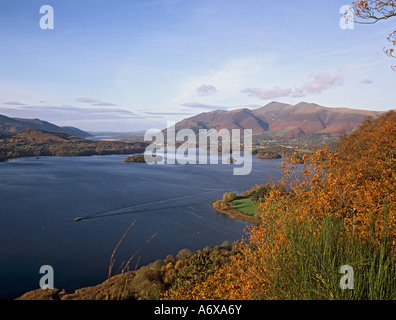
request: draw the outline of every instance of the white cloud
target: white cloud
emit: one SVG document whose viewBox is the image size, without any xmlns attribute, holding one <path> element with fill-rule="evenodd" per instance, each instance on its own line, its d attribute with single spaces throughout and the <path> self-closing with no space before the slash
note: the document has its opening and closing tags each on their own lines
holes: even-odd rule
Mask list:
<svg viewBox="0 0 396 320">
<path fill-rule="evenodd" d="M 173 116 L 178 115 L 176 116 L 183 115 L 192 115 L 192 113 L 182 112 L 143 112 L 151 116 L 157 116 L 155 117 L 162 116 Z"/>
<path fill-rule="evenodd" d="M 196 93 L 197 91 L 198 96 L 210 96 L 218 92 L 216 88 L 217 87 L 215 87 L 211 85 L 203 85 L 198 88 L 197 87 Z"/>
<path fill-rule="evenodd" d="M 343 85 L 343 77 L 342 72 L 338 71 L 333 74 L 329 73 L 318 72 L 310 75 L 310 80 L 299 87 L 293 88 L 282 88 L 276 87 L 273 89 L 247 88 L 240 91 L 250 96 L 259 98 L 263 100 L 271 100 L 279 98 L 288 97 L 304 97 L 311 94 L 318 94 L 335 86 Z"/>
<path fill-rule="evenodd" d="M 263 100 L 269 100 L 276 99 L 284 97 L 287 97 L 291 95 L 293 91 L 291 88 L 285 88 L 283 89 L 278 87 L 274 87 L 276 88 L 268 90 L 264 90 L 257 88 L 248 88 L 241 91 L 242 93 L 246 93 L 249 96 L 253 97 L 257 97 Z"/>
<path fill-rule="evenodd" d="M 99 100 L 87 97 L 82 97 L 77 99 L 76 100 L 76 101 L 84 103 L 97 103 L 101 101 Z"/>
<path fill-rule="evenodd" d="M 311 75 L 312 80 L 306 83 L 300 88 L 296 91 L 305 93 L 306 94 L 317 94 L 334 86 L 343 85 L 343 77 L 340 71 L 333 74 L 329 73 L 325 73 L 319 72 Z"/>
<path fill-rule="evenodd" d="M 21 106 L 16 106 L 13 108 L 0 108 L 0 113 L 13 117 L 30 118 L 39 118 L 48 121 L 56 121 L 77 120 L 75 121 L 84 120 L 89 120 L 93 121 L 101 119 L 144 119 L 144 116 L 137 115 L 136 113 L 124 109 L 106 108 L 77 108 L 72 106 L 68 106 L 30 105 L 25 105 Z"/>
<path fill-rule="evenodd" d="M 93 106 L 117 106 L 116 104 L 105 102 L 99 102 L 101 103 L 95 103 L 91 105 Z"/>
<path fill-rule="evenodd" d="M 183 103 L 181 106 L 194 109 L 198 109 L 215 110 L 222 110 L 229 109 L 229 107 L 220 106 L 216 105 L 210 105 L 194 102 L 186 102 L 188 103 Z"/>
<path fill-rule="evenodd" d="M 195 100 L 198 94 L 202 100 L 203 104 L 218 104 L 223 105 L 231 103 L 244 103 L 239 93 L 241 88 L 248 87 L 253 83 L 257 83 L 259 79 L 264 77 L 273 63 L 273 58 L 261 57 L 259 58 L 246 58 L 234 59 L 228 62 L 221 67 L 209 70 L 202 74 L 190 76 L 181 80 L 177 94 L 168 104 L 179 106 L 186 102 Z M 209 85 L 201 85 L 203 84 L 211 84 Z M 210 103 L 206 102 L 210 100 Z"/>
<path fill-rule="evenodd" d="M 86 97 L 82 97 L 75 100 L 82 103 L 92 104 L 90 105 L 95 106 L 117 106 L 117 105 L 112 103 L 106 102 L 104 102 L 98 99 Z"/>
<path fill-rule="evenodd" d="M 245 105 L 240 105 L 226 106 L 214 105 L 210 105 L 194 102 L 188 102 L 181 105 L 185 107 L 193 109 L 206 110 L 214 111 L 215 110 L 231 110 L 247 108 L 252 110 L 258 108 L 263 106 L 261 105 L 251 105 L 253 104 Z"/>
<path fill-rule="evenodd" d="M 11 101 L 9 102 L 8 102 L 3 103 L 7 105 L 18 106 L 23 106 L 26 104 L 19 102 L 15 101 Z"/>
</svg>

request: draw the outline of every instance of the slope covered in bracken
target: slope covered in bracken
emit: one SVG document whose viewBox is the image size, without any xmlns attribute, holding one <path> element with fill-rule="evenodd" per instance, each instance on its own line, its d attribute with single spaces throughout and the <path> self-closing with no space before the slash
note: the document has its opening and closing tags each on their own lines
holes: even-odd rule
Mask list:
<svg viewBox="0 0 396 320">
<path fill-rule="evenodd" d="M 337 151 L 320 150 L 311 156 L 305 155 L 303 164 L 296 164 L 291 161 L 282 163 L 283 177 L 274 185 L 282 185 L 287 188 L 273 187 L 259 204 L 256 214 L 261 218 L 261 224 L 248 230 L 247 237 L 238 244 L 238 253 L 205 280 L 195 284 L 192 289 L 181 286 L 169 290 L 164 297 L 168 299 L 374 299 L 396 299 L 396 252 L 396 113 L 391 111 L 378 118 L 368 118 L 352 133 L 341 137 Z M 354 272 L 353 290 L 340 288 L 342 266 L 350 266 Z"/>
</svg>

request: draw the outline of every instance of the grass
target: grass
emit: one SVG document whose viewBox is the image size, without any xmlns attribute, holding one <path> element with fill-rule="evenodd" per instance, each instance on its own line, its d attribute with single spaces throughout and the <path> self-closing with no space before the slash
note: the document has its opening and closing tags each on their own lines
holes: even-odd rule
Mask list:
<svg viewBox="0 0 396 320">
<path fill-rule="evenodd" d="M 385 240 L 380 246 L 376 240 L 370 239 L 364 242 L 345 230 L 343 222 L 339 220 L 328 218 L 323 219 L 321 232 L 312 232 L 309 224 L 291 222 L 286 233 L 286 238 L 289 244 L 288 249 L 268 266 L 271 292 L 272 296 L 281 299 L 314 300 L 322 299 L 339 300 L 351 299 L 362 300 L 369 300 L 396 299 L 396 256 L 392 247 Z M 341 290 L 340 283 L 342 275 L 339 268 L 344 265 L 352 266 L 354 273 L 354 288 L 350 290 Z"/>
<path fill-rule="evenodd" d="M 233 203 L 233 208 L 241 212 L 250 216 L 255 216 L 256 207 L 255 207 L 254 203 L 250 197 L 248 198 L 247 198 L 235 200 L 231 203 Z"/>
</svg>

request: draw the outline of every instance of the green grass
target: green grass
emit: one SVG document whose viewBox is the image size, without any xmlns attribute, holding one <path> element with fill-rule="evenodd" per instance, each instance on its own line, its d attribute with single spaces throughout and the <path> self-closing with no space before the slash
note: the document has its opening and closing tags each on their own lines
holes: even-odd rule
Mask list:
<svg viewBox="0 0 396 320">
<path fill-rule="evenodd" d="M 286 234 L 286 238 L 290 245 L 288 250 L 274 264 L 270 264 L 266 267 L 272 271 L 270 278 L 270 292 L 279 299 L 316 300 L 321 299 L 391 300 L 396 299 L 396 255 L 392 246 L 385 242 L 380 246 L 375 239 L 370 239 L 364 242 L 345 230 L 343 222 L 337 219 L 325 218 L 322 225 L 322 233 L 313 233 L 308 223 L 292 221 Z M 354 271 L 354 289 L 341 290 L 340 285 L 342 274 L 340 274 L 340 267 L 344 265 L 350 265 Z"/>
<path fill-rule="evenodd" d="M 255 205 L 251 198 L 247 198 L 236 200 L 233 201 L 233 208 L 241 212 L 250 216 L 255 216 L 255 209 L 256 211 Z"/>
</svg>

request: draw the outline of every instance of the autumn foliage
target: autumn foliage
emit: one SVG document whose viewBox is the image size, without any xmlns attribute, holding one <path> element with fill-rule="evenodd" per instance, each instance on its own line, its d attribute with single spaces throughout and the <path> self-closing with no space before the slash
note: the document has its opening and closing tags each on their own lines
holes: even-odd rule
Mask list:
<svg viewBox="0 0 396 320">
<path fill-rule="evenodd" d="M 378 118 L 368 118 L 353 133 L 341 137 L 336 151 L 320 150 L 312 155 L 305 155 L 302 163 L 295 163 L 292 158 L 282 163 L 283 177 L 277 182 L 282 188 L 271 188 L 264 199 L 260 203 L 257 214 L 261 217 L 261 224 L 247 229 L 247 236 L 236 245 L 237 253 L 225 264 L 192 288 L 186 289 L 181 286 L 166 293 L 164 298 L 171 299 L 341 299 L 383 299 L 396 298 L 394 274 L 396 267 L 395 247 L 396 243 L 396 113 L 391 111 Z M 339 285 L 339 267 L 347 264 L 354 267 L 358 275 L 355 290 L 343 291 Z"/>
</svg>

